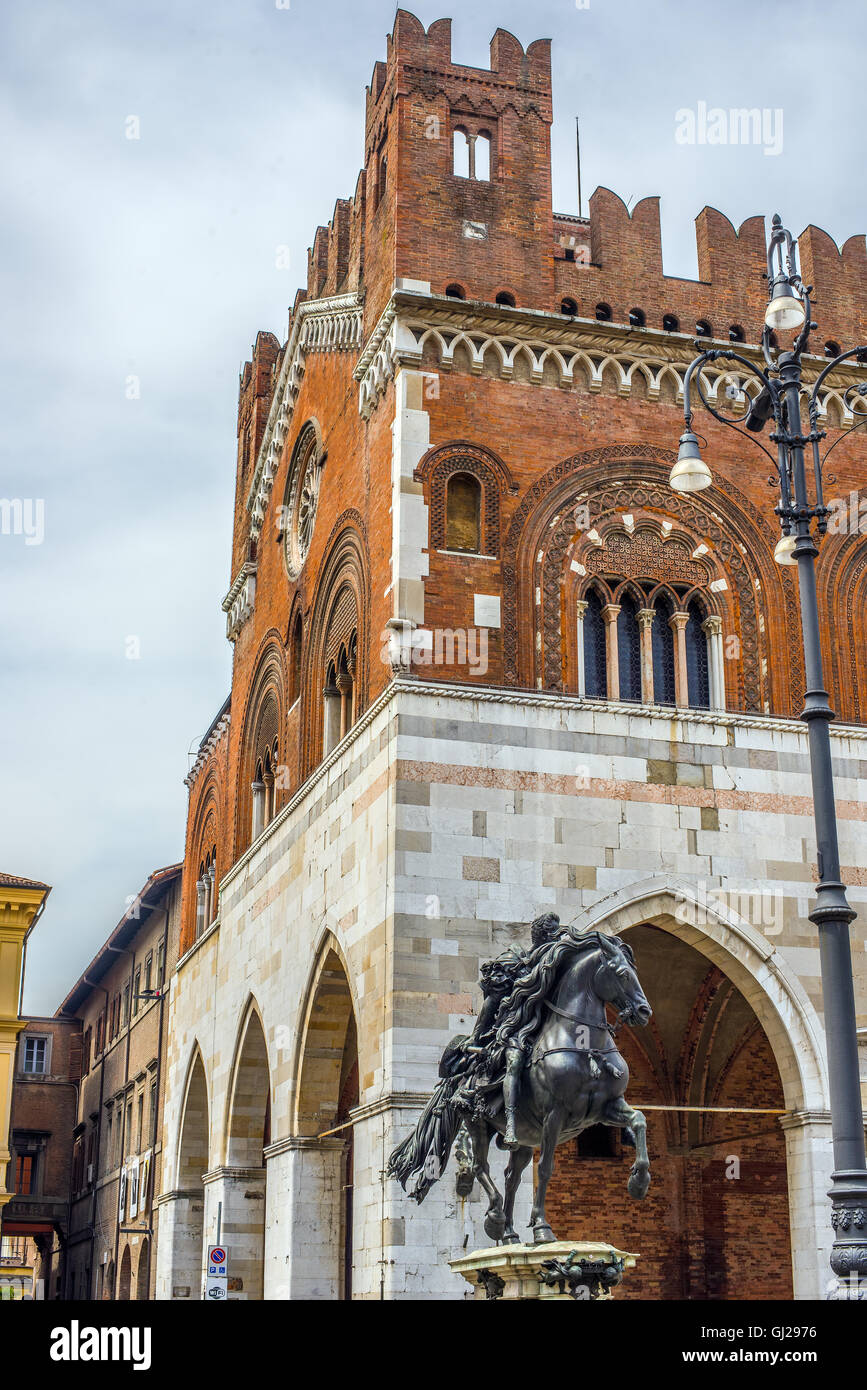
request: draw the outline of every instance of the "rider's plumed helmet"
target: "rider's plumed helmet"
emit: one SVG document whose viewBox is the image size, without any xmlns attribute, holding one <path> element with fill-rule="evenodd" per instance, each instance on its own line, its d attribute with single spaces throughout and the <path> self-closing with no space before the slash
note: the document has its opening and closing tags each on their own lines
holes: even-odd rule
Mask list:
<svg viewBox="0 0 867 1390">
<path fill-rule="evenodd" d="M 547 913 L 536 918 L 531 925 L 531 937 L 533 946 L 537 946 L 550 943 L 561 933 L 561 926 L 559 916 L 553 913 Z"/>
</svg>

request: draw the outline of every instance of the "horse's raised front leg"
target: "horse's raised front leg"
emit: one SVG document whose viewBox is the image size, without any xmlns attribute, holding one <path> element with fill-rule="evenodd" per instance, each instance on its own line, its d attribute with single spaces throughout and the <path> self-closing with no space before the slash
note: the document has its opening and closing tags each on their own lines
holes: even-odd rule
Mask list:
<svg viewBox="0 0 867 1390">
<path fill-rule="evenodd" d="M 554 1106 L 546 1115 L 542 1127 L 541 1150 L 537 1176 L 537 1183 L 530 1223 L 532 1227 L 534 1244 L 541 1244 L 557 1239 L 546 1219 L 545 1208 L 547 1188 L 553 1171 L 556 1150 L 563 1124 L 563 1112 L 559 1106 Z"/>
<path fill-rule="evenodd" d="M 490 1200 L 484 1223 L 484 1229 L 490 1239 L 500 1241 L 503 1237 L 506 1224 L 502 1197 L 491 1176 L 488 1161 L 488 1152 L 493 1131 L 485 1121 L 464 1121 L 471 1140 L 473 1155 L 473 1174 Z"/>
<path fill-rule="evenodd" d="M 646 1196 L 651 1180 L 650 1167 L 646 1137 L 646 1121 L 643 1113 L 632 1108 L 622 1096 L 609 1102 L 602 1119 L 602 1123 L 609 1126 L 626 1127 L 632 1132 L 635 1144 L 636 1157 L 631 1169 L 627 1185 L 628 1192 L 633 1198 L 640 1199 Z"/>
<path fill-rule="evenodd" d="M 520 1146 L 511 1152 L 510 1159 L 505 1172 L 505 1197 L 504 1206 L 505 1220 L 504 1243 L 520 1243 L 520 1237 L 514 1228 L 514 1205 L 522 1174 L 533 1158 L 533 1148 L 529 1146 Z"/>
</svg>

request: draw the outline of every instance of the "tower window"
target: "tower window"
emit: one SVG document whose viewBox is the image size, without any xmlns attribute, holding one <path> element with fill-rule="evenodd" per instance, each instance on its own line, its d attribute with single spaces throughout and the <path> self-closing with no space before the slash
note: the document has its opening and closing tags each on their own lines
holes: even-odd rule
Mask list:
<svg viewBox="0 0 867 1390">
<path fill-rule="evenodd" d="M 824 344 L 824 355 L 826 358 L 833 359 L 840 355 L 840 345 L 831 339 Z"/>
<path fill-rule="evenodd" d="M 664 314 L 662 321 L 662 326 L 664 331 L 669 332 L 678 332 L 680 327 L 678 317 L 672 314 Z"/>
<path fill-rule="evenodd" d="M 453 283 L 446 286 L 445 293 L 446 296 L 461 300 L 465 299 L 466 295 L 462 286 L 456 283 Z"/>
<path fill-rule="evenodd" d="M 463 178 L 470 178 L 470 147 L 468 135 L 465 129 L 458 127 L 453 134 L 453 173 L 457 176 Z"/>
<path fill-rule="evenodd" d="M 495 302 L 499 305 L 509 307 L 516 307 L 516 302 L 515 297 L 511 292 L 505 291 L 500 291 L 495 298 Z"/>
<path fill-rule="evenodd" d="M 598 303 L 595 309 L 595 318 L 599 321 L 604 322 L 611 321 L 612 313 L 610 306 L 606 303 Z"/>
<path fill-rule="evenodd" d="M 701 319 L 696 322 L 695 329 L 695 335 L 698 337 L 712 337 L 712 332 L 711 327 L 708 321 Z"/>
<path fill-rule="evenodd" d="M 745 343 L 746 337 L 744 329 L 739 325 L 735 324 L 730 326 L 728 335 L 731 342 L 740 343 Z"/>
<path fill-rule="evenodd" d="M 632 308 L 629 312 L 629 322 L 630 326 L 640 328 L 646 326 L 646 317 L 644 311 L 638 308 Z"/>
<path fill-rule="evenodd" d="M 481 549 L 481 499 L 482 489 L 479 480 L 469 474 L 457 473 L 449 479 L 446 492 L 446 549 L 479 553 Z"/>
<path fill-rule="evenodd" d="M 470 147 L 471 169 L 470 177 L 480 181 L 490 181 L 490 160 L 491 142 L 490 135 L 486 132 L 480 132 L 471 140 Z"/>
<path fill-rule="evenodd" d="M 675 668 L 675 650 L 674 633 L 670 625 L 670 620 L 673 610 L 670 601 L 662 595 L 655 603 L 655 617 L 652 623 L 653 686 L 655 702 L 659 704 L 674 705 L 676 701 Z"/>
<path fill-rule="evenodd" d="M 560 311 L 563 315 L 570 316 L 577 316 L 578 312 L 578 305 L 574 299 L 567 297 L 561 300 Z"/>
<path fill-rule="evenodd" d="M 463 126 L 459 126 L 454 129 L 452 140 L 453 174 L 458 177 L 479 181 L 490 181 L 491 159 L 491 135 L 489 131 L 469 131 Z"/>
</svg>

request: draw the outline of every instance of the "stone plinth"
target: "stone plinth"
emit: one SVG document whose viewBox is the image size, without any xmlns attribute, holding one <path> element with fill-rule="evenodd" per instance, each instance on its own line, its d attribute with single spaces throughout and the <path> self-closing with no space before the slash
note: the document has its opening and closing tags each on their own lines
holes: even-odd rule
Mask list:
<svg viewBox="0 0 867 1390">
<path fill-rule="evenodd" d="M 538 1245 L 506 1244 L 478 1251 L 449 1262 L 451 1269 L 464 1277 L 473 1288 L 475 1298 L 515 1300 L 610 1299 L 624 1272 L 634 1266 L 639 1256 L 600 1242 L 556 1241 Z"/>
</svg>

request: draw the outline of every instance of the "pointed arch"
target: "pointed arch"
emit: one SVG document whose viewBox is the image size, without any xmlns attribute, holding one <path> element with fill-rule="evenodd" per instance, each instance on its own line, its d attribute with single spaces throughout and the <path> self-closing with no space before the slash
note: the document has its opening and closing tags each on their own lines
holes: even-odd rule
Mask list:
<svg viewBox="0 0 867 1390">
<path fill-rule="evenodd" d="M 175 1186 L 179 1189 L 193 1189 L 201 1187 L 201 1176 L 208 1170 L 210 1153 L 210 1113 L 209 1090 L 201 1048 L 196 1042 L 191 1055 L 184 1087 L 178 1131 L 178 1145 L 175 1172 Z"/>
<path fill-rule="evenodd" d="M 320 939 L 303 1000 L 297 1035 L 296 1053 L 293 1073 L 296 1079 L 293 1126 L 296 1134 L 312 1135 L 330 1127 L 340 1107 L 342 1085 L 346 1080 L 347 1048 L 357 1049 L 357 1007 L 351 982 L 353 977 L 340 943 L 331 931 L 326 930 Z"/>
<path fill-rule="evenodd" d="M 271 1085 L 267 1041 L 261 1014 L 256 998 L 250 994 L 239 1026 L 227 1096 L 225 1122 L 225 1162 L 229 1167 L 256 1168 L 263 1166 L 263 1150 L 270 1141 Z"/>
</svg>

